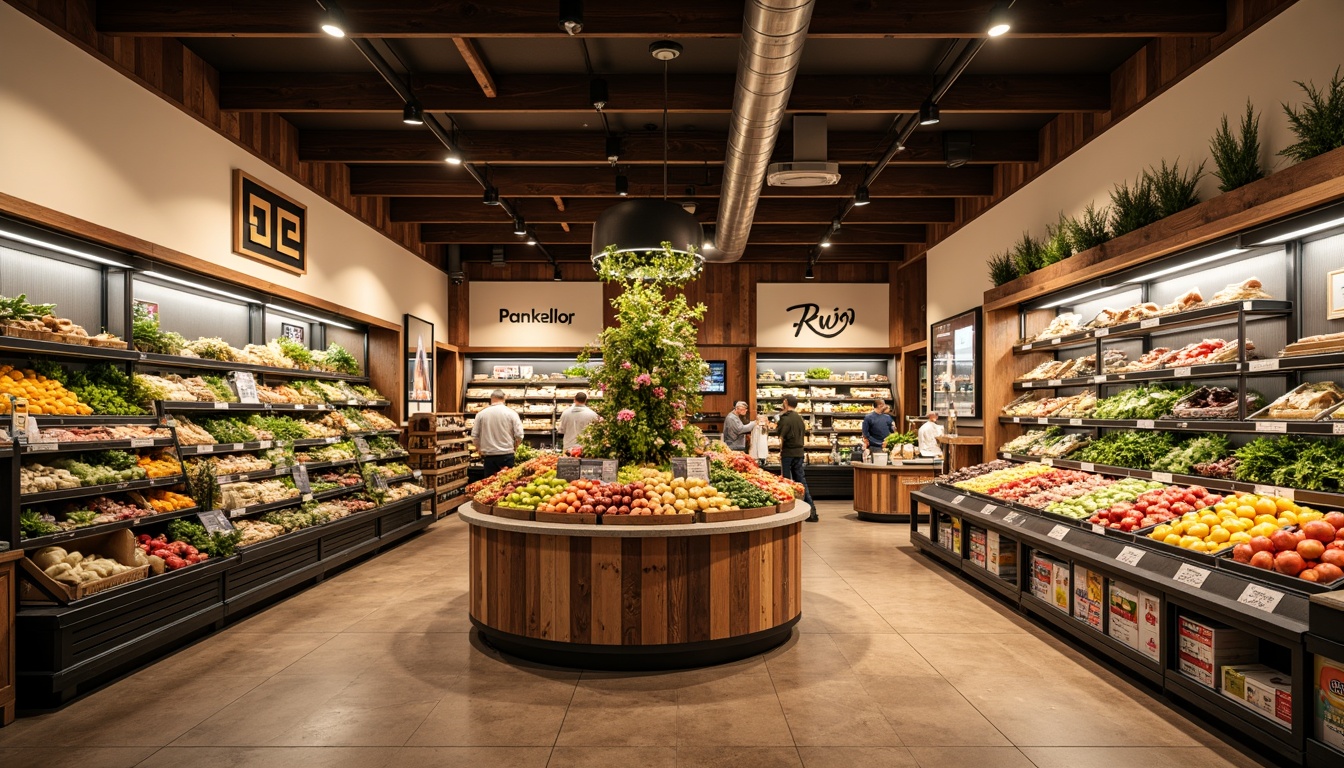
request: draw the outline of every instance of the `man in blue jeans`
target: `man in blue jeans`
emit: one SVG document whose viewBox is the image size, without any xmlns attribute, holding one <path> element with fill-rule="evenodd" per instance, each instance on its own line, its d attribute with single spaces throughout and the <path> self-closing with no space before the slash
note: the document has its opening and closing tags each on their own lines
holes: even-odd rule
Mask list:
<svg viewBox="0 0 1344 768">
<path fill-rule="evenodd" d="M 781 474 L 785 479 L 804 484 L 804 496 L 803 501 L 813 508 L 806 522 L 818 522 L 819 518 L 808 487 L 805 475 L 804 445 L 806 426 L 800 415 L 796 413 L 797 397 L 791 394 L 785 394 L 782 406 L 783 414 L 779 417 L 777 429 L 781 442 Z"/>
</svg>

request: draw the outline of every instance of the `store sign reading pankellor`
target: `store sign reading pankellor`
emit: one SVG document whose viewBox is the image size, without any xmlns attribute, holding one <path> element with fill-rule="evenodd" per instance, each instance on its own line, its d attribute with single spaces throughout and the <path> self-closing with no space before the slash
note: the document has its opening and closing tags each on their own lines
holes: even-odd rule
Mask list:
<svg viewBox="0 0 1344 768">
<path fill-rule="evenodd" d="M 809 283 L 757 283 L 757 347 L 834 348 L 883 348 L 889 346 L 889 287 L 886 283 L 875 284 Z"/>
<path fill-rule="evenodd" d="M 533 348 L 582 346 L 593 341 L 602 332 L 602 285 L 596 282 L 569 283 L 472 281 L 469 288 L 470 345 L 476 346 Z"/>
</svg>

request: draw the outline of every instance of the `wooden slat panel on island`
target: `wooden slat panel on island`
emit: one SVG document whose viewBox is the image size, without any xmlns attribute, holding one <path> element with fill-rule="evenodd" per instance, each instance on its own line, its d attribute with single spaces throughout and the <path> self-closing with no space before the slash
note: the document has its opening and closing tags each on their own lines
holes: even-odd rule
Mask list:
<svg viewBox="0 0 1344 768">
<path fill-rule="evenodd" d="M 937 459 L 916 459 L 912 460 L 899 460 L 887 465 L 852 463 L 854 479 L 853 507 L 860 519 L 875 522 L 895 522 L 908 521 L 911 508 L 911 494 L 927 483 L 932 481 L 939 469 L 940 463 Z"/>
<path fill-rule="evenodd" d="M 787 639 L 801 614 L 801 522 L 809 510 L 801 504 L 791 512 L 753 520 L 674 526 L 553 525 L 500 519 L 476 513 L 470 505 L 462 507 L 462 517 L 470 524 L 471 584 L 470 615 L 485 640 L 504 652 L 550 664 L 615 669 L 651 669 L 699 666 L 754 655 Z"/>
</svg>

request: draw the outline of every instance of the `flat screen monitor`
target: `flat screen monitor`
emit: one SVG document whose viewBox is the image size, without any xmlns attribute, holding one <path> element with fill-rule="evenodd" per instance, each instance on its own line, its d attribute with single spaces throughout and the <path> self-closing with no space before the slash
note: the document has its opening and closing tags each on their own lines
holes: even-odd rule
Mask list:
<svg viewBox="0 0 1344 768">
<path fill-rule="evenodd" d="M 719 360 L 717 361 L 706 361 L 709 368 L 708 375 L 701 381 L 700 394 L 726 394 L 726 361 Z"/>
</svg>

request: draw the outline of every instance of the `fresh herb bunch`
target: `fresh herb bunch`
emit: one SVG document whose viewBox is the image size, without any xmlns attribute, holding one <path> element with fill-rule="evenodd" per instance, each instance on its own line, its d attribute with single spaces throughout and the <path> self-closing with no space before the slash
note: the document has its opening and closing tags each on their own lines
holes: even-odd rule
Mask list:
<svg viewBox="0 0 1344 768">
<path fill-rule="evenodd" d="M 1016 267 L 1010 254 L 1005 252 L 991 257 L 987 262 L 991 282 L 997 287 L 1012 281 L 1019 276 Z"/>
<path fill-rule="evenodd" d="M 1253 105 L 1248 98 L 1246 112 L 1240 124 L 1239 135 L 1234 136 L 1230 129 L 1227 115 L 1222 116 L 1220 128 L 1209 142 L 1216 169 L 1213 173 L 1220 180 L 1219 191 L 1226 192 L 1263 178 L 1265 174 L 1260 162 L 1260 144 L 1258 134 L 1259 116 L 1255 114 Z"/>
<path fill-rule="evenodd" d="M 185 346 L 201 358 L 225 362 L 234 362 L 236 357 L 232 346 L 219 337 L 202 337 L 185 345 Z"/>
<path fill-rule="evenodd" d="M 1316 440 L 1287 436 L 1278 439 L 1257 438 L 1236 451 L 1235 456 L 1239 461 L 1236 470 L 1236 480 L 1246 482 L 1271 484 L 1298 489 L 1337 492 L 1344 490 L 1344 442 Z"/>
<path fill-rule="evenodd" d="M 366 441 L 374 455 L 380 457 L 395 455 L 403 453 L 403 449 L 399 443 L 395 438 L 385 435 L 369 437 Z"/>
<path fill-rule="evenodd" d="M 219 443 L 244 443 L 256 440 L 256 435 L 244 422 L 235 417 L 222 417 L 220 418 L 206 418 L 198 419 L 197 425 L 208 433 Z"/>
<path fill-rule="evenodd" d="M 211 376 L 207 375 L 201 377 L 207 386 L 220 402 L 237 402 L 237 397 L 225 379 L 219 376 Z"/>
<path fill-rule="evenodd" d="M 588 374 L 588 370 L 586 366 L 580 364 L 576 364 L 565 368 L 562 371 L 563 375 L 570 378 L 586 378 Z"/>
<path fill-rule="evenodd" d="M 1080 217 L 1066 219 L 1067 236 L 1075 252 L 1082 252 L 1100 245 L 1113 238 L 1108 223 L 1111 217 L 1110 209 L 1104 206 L 1099 209 L 1093 204 L 1089 203 Z"/>
<path fill-rule="evenodd" d="M 150 396 L 140 383 L 110 363 L 99 363 L 88 366 L 83 371 L 66 371 L 64 380 L 58 378 L 79 400 L 92 408 L 96 415 L 123 415 L 128 416 L 143 415 L 146 411 L 139 403 L 148 401 Z"/>
<path fill-rule="evenodd" d="M 53 522 L 46 521 L 41 514 L 32 509 L 24 509 L 20 515 L 20 533 L 23 538 L 30 538 L 57 533 L 62 529 Z"/>
<path fill-rule="evenodd" d="M 1306 93 L 1307 101 L 1297 110 L 1283 103 L 1284 111 L 1289 121 L 1289 128 L 1299 140 L 1278 153 L 1299 163 L 1344 145 L 1344 81 L 1341 77 L 1341 70 L 1337 68 L 1327 89 L 1319 90 L 1311 83 L 1295 82 Z"/>
<path fill-rule="evenodd" d="M 806 378 L 816 380 L 830 380 L 833 375 L 833 370 L 825 367 L 814 367 L 806 370 L 805 374 Z"/>
<path fill-rule="evenodd" d="M 1044 256 L 1041 244 L 1024 231 L 1021 237 L 1014 245 L 1011 251 L 1011 257 L 1018 275 L 1026 275 L 1044 266 Z"/>
<path fill-rule="evenodd" d="M 1142 173 L 1131 188 L 1128 182 L 1117 183 L 1110 194 L 1111 204 L 1110 228 L 1113 236 L 1117 237 L 1157 221 L 1162 217 L 1154 191 L 1151 176 Z"/>
<path fill-rule="evenodd" d="M 200 508 L 204 510 L 212 510 L 218 508 L 221 498 L 221 490 L 218 484 L 214 463 L 210 461 L 201 461 L 194 467 L 188 469 L 187 476 L 187 485 L 190 496 L 197 501 Z"/>
<path fill-rule="evenodd" d="M 56 304 L 33 304 L 28 302 L 25 294 L 20 294 L 12 298 L 0 297 L 0 323 L 10 320 L 36 320 L 53 313 L 56 308 Z"/>
<path fill-rule="evenodd" d="M 1113 432 L 1103 435 L 1082 448 L 1072 457 L 1076 460 L 1121 467 L 1140 469 L 1149 467 L 1170 452 L 1174 446 L 1175 436 L 1171 433 L 1152 431 L 1137 431 L 1133 432 Z"/>
<path fill-rule="evenodd" d="M 174 332 L 162 330 L 158 318 L 150 314 L 144 305 L 138 302 L 133 304 L 132 341 L 136 349 L 141 352 L 172 355 L 179 355 L 187 343 L 184 337 Z"/>
<path fill-rule="evenodd" d="M 303 344 L 286 336 L 277 337 L 273 342 L 287 358 L 295 363 L 299 368 L 311 368 L 314 362 L 312 352 Z"/>
<path fill-rule="evenodd" d="M 1204 173 L 1205 163 L 1202 161 L 1190 171 L 1181 171 L 1179 157 L 1169 167 L 1163 158 L 1158 167 L 1152 167 L 1144 173 L 1149 182 L 1160 219 L 1186 209 L 1198 203 L 1197 186 Z"/>
<path fill-rule="evenodd" d="M 182 541 L 194 547 L 199 551 L 214 557 L 227 557 L 233 555 L 242 537 L 241 531 L 233 530 L 227 533 L 209 532 L 200 524 L 189 520 L 179 519 L 170 522 L 167 527 L 168 538 L 172 541 Z"/>
<path fill-rule="evenodd" d="M 247 426 L 254 430 L 259 429 L 268 432 L 272 435 L 272 439 L 286 442 L 306 438 L 309 433 L 305 426 L 305 421 L 285 416 L 264 416 L 260 414 L 254 414 L 248 418 Z"/>
<path fill-rule="evenodd" d="M 361 431 L 369 431 L 373 428 L 357 408 L 351 407 L 347 407 L 340 410 L 341 415 Z"/>
<path fill-rule="evenodd" d="M 883 450 L 889 450 L 894 446 L 901 445 L 912 445 L 917 444 L 918 439 L 918 435 L 916 431 L 912 430 L 903 433 L 899 432 L 894 432 L 886 437 L 883 442 Z"/>
<path fill-rule="evenodd" d="M 319 361 L 325 368 L 334 372 L 358 376 L 361 372 L 359 364 L 353 355 L 339 344 L 331 342 L 325 351 L 317 354 L 321 357 Z"/>
<path fill-rule="evenodd" d="M 774 497 L 770 493 L 746 480 L 741 474 L 732 471 L 712 470 L 710 480 L 715 489 L 728 498 L 731 504 L 745 509 L 758 508 L 772 506 L 776 503 Z"/>
<path fill-rule="evenodd" d="M 80 458 L 88 464 L 107 467 L 114 470 L 127 470 L 137 466 L 137 458 L 134 454 L 118 450 L 105 450 L 96 452 L 83 454 Z"/>
<path fill-rule="evenodd" d="M 1194 438 L 1181 443 L 1151 465 L 1151 470 L 1179 474 L 1191 474 L 1197 464 L 1216 461 L 1228 456 L 1231 451 L 1231 444 L 1224 435 L 1213 434 Z"/>
<path fill-rule="evenodd" d="M 1171 389 L 1162 386 L 1142 387 L 1126 390 L 1099 401 L 1092 414 L 1092 418 L 1105 419 L 1155 419 L 1170 412 L 1176 401 L 1195 390 L 1193 384 L 1181 388 Z"/>
</svg>

